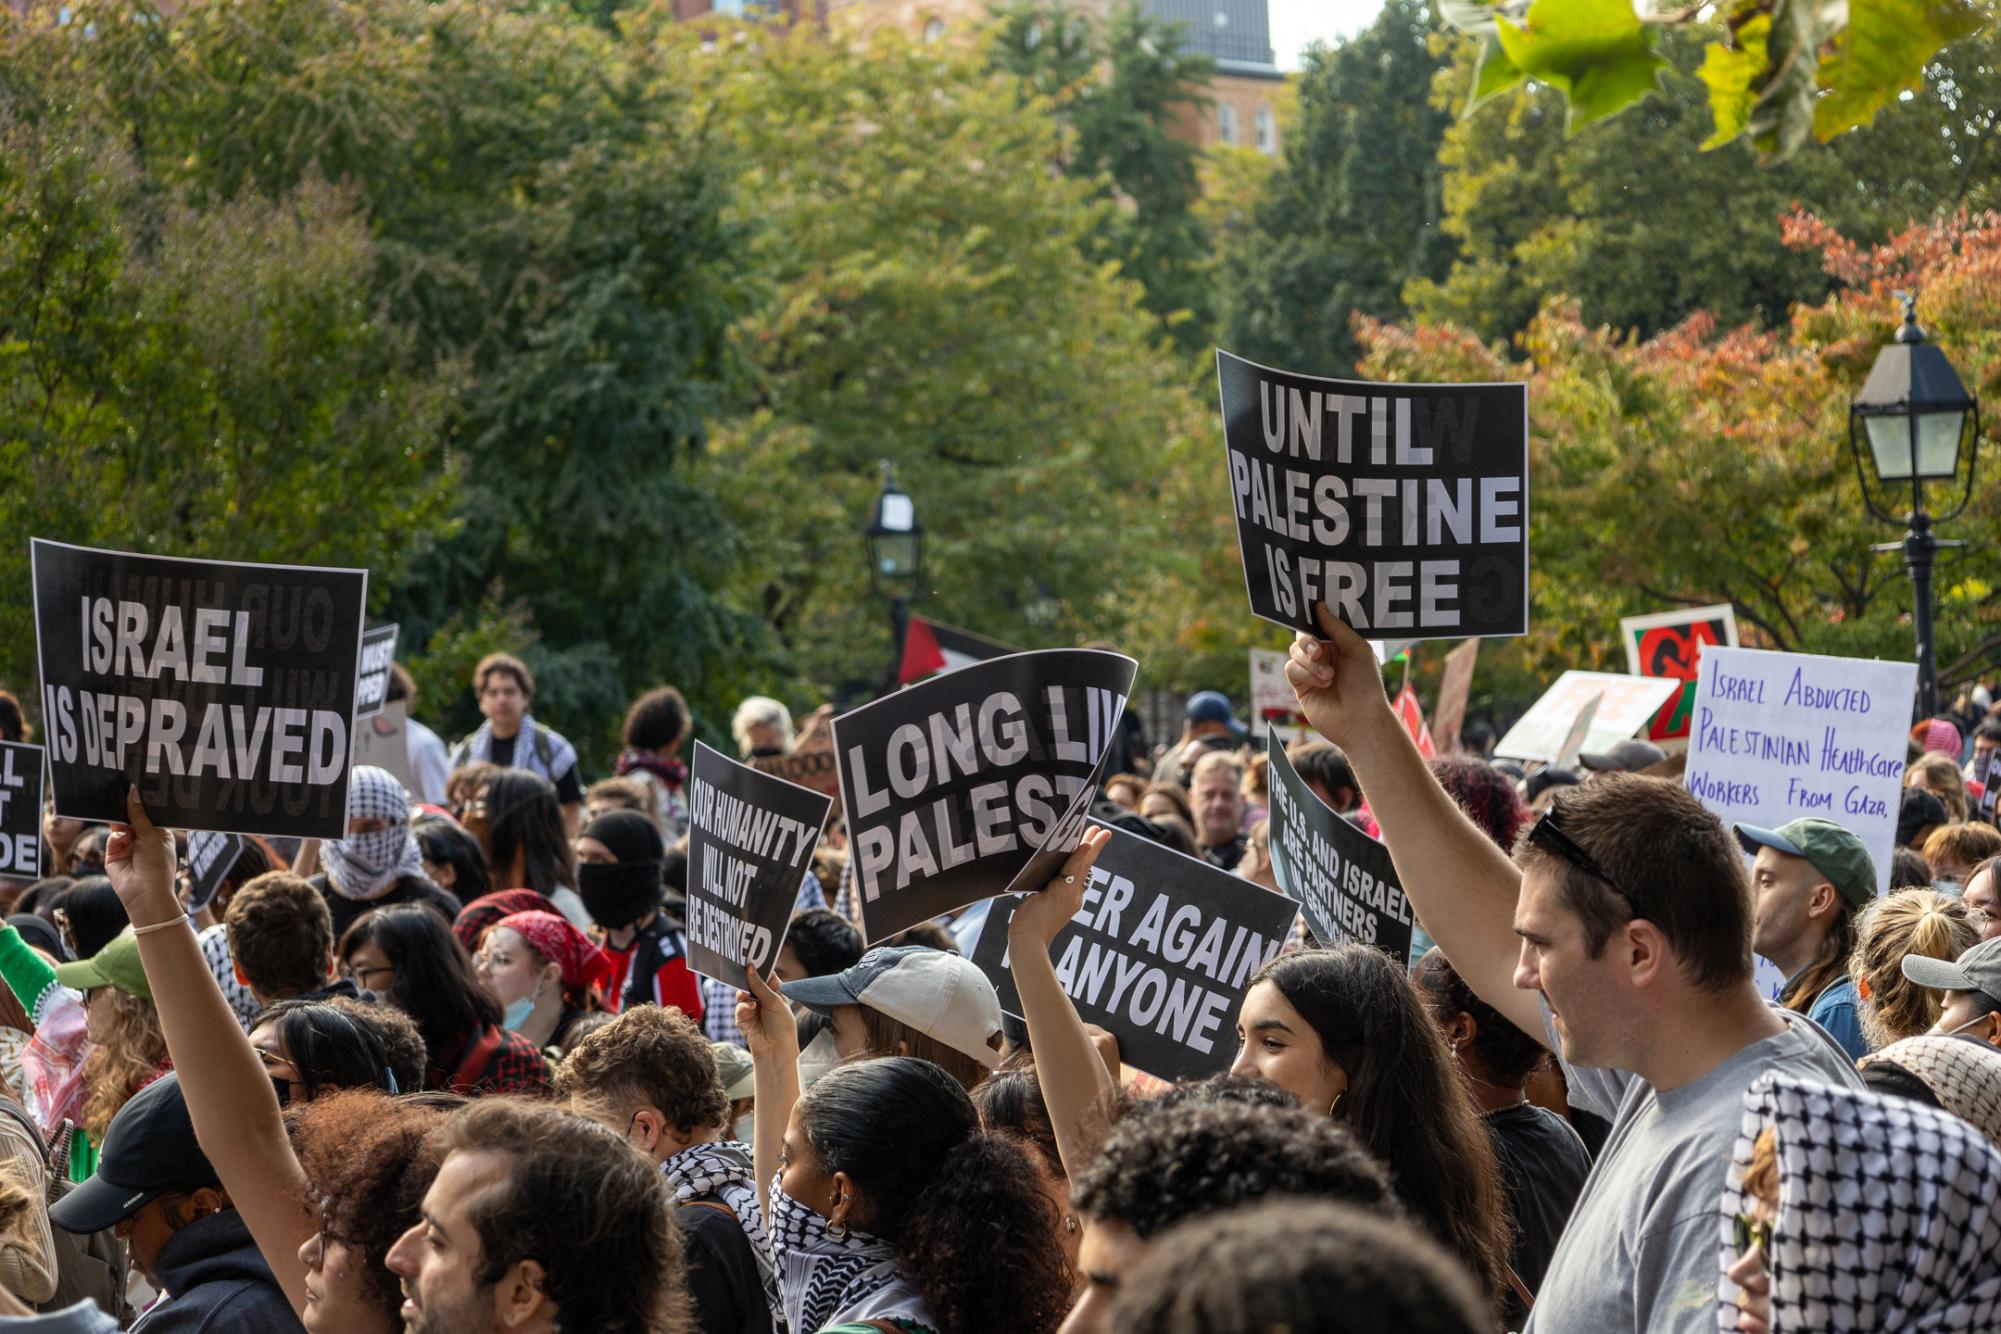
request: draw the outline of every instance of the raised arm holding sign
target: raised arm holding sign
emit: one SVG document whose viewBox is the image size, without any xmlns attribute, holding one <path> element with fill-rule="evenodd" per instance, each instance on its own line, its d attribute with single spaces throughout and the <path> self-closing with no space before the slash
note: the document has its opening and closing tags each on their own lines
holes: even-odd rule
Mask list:
<svg viewBox="0 0 2001 1334">
<path fill-rule="evenodd" d="M 690 964 L 697 971 L 740 990 L 748 986 L 747 972 L 769 973 L 831 805 L 829 798 L 731 760 L 697 741 L 689 783 L 689 831 L 686 930 Z"/>
</svg>

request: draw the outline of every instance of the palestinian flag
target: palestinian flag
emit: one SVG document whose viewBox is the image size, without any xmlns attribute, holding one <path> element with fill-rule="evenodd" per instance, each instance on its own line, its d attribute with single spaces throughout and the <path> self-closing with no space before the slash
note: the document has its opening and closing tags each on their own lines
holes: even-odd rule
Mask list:
<svg viewBox="0 0 2001 1334">
<path fill-rule="evenodd" d="M 1020 651 L 1012 647 L 953 627 L 911 616 L 905 635 L 898 677 L 898 685 L 909 685 L 933 675 Z"/>
</svg>

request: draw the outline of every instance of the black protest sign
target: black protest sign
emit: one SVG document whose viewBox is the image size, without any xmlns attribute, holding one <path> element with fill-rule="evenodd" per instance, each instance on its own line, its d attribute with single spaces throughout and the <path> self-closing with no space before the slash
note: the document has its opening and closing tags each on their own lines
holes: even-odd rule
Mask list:
<svg viewBox="0 0 2001 1334">
<path fill-rule="evenodd" d="M 736 762 L 697 741 L 688 788 L 689 824 L 686 937 L 690 965 L 698 972 L 738 989 L 747 989 L 747 968 L 767 975 L 775 961 L 793 905 L 797 902 L 831 804 L 830 798 Z"/>
<path fill-rule="evenodd" d="M 2001 802 L 2001 745 L 1987 751 L 1984 759 L 1976 759 L 1976 766 L 1981 776 L 1982 788 L 1979 809 L 1984 819 L 1991 823 L 1996 821 L 1997 802 Z"/>
<path fill-rule="evenodd" d="M 1318 633 L 1312 606 L 1322 603 L 1366 638 L 1406 640 L 1521 635 L 1528 629 L 1527 399 L 1520 383 L 1422 385 L 1336 381 L 1269 369 L 1218 350 L 1218 375 L 1230 484 L 1252 613 L 1294 629 Z"/>
<path fill-rule="evenodd" d="M 25 743 L 0 742 L 0 875 L 31 879 L 41 878 L 41 826 L 44 747 Z"/>
<path fill-rule="evenodd" d="M 1412 937 L 1412 914 L 1386 848 L 1323 803 L 1297 774 L 1283 748 L 1274 741 L 1269 747 L 1269 846 L 1274 875 L 1282 890 L 1301 905 L 1308 930 L 1322 944 L 1349 939 L 1381 948 L 1401 965 L 1407 963 Z"/>
<path fill-rule="evenodd" d="M 247 564 L 103 552 L 35 539 L 31 545 L 39 661 L 53 805 L 62 816 L 95 821 L 124 820 L 128 787 L 135 784 L 156 823 L 186 829 L 329 838 L 344 837 L 353 713 L 367 574 L 361 570 Z"/>
<path fill-rule="evenodd" d="M 864 939 L 874 943 L 914 924 L 1014 888 L 1038 853 L 1074 847 L 1099 764 L 1115 734 L 1138 667 L 1131 658 L 1102 651 L 1063 649 L 1008 655 L 947 672 L 834 719 L 833 732 Z"/>
<path fill-rule="evenodd" d="M 190 891 L 187 907 L 190 912 L 198 911 L 209 903 L 229 875 L 243 852 L 245 841 L 240 835 L 197 830 L 188 836 L 186 860 Z"/>
<path fill-rule="evenodd" d="M 1100 1025 L 1117 1037 L 1122 1059 L 1151 1075 L 1170 1080 L 1194 1079 L 1228 1070 L 1235 1056 L 1234 1019 L 1248 977 L 1279 953 L 1292 929 L 1299 905 L 1250 881 L 1115 827 L 1093 868 L 1081 907 L 1050 947 L 1058 977 L 1085 1022 Z M 973 960 L 995 984 L 1004 1010 L 1020 1015 L 1008 952 L 1008 925 L 1021 897 L 995 899 L 972 952 Z"/>
<path fill-rule="evenodd" d="M 370 629 L 363 634 L 354 716 L 356 721 L 372 717 L 381 711 L 387 699 L 399 628 L 395 623 Z"/>
</svg>

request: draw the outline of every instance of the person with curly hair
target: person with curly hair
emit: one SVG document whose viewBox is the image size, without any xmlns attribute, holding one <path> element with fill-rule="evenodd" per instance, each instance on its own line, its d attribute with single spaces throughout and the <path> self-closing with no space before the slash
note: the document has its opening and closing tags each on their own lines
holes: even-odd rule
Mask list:
<svg viewBox="0 0 2001 1334">
<path fill-rule="evenodd" d="M 101 1142 L 116 1112 L 141 1089 L 172 1068 L 154 1001 L 139 959 L 137 940 L 128 932 L 114 938 L 91 957 L 55 967 L 52 980 L 84 995 L 89 1049 L 82 1066 L 83 1099 L 81 1125 L 93 1141 Z"/>
<path fill-rule="evenodd" d="M 645 795 L 644 809 L 657 823 L 665 840 L 672 842 L 687 833 L 688 811 L 686 792 L 688 769 L 678 753 L 690 734 L 691 714 L 685 698 L 675 687 L 664 685 L 645 692 L 631 703 L 622 729 L 623 748 L 616 762 L 616 774 L 639 784 Z"/>
<path fill-rule="evenodd" d="M 1016 1142 L 982 1131 L 974 1105 L 957 1080 L 930 1061 L 889 1055 L 835 1068 L 800 1096 L 797 1026 L 789 1006 L 765 979 L 753 973 L 736 1015 L 754 1061 L 757 1111 L 755 1157 L 772 1257 L 788 1326 L 796 1334 L 862 1334 L 891 1327 L 906 1334 L 1051 1334 L 1061 1321 L 1072 1291 L 1054 1210 L 1034 1185 L 1032 1164 Z"/>
</svg>

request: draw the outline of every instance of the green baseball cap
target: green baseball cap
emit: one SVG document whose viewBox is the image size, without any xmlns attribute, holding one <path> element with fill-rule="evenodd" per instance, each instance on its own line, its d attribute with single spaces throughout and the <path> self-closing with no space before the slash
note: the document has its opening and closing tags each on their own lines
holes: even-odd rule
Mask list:
<svg viewBox="0 0 2001 1334">
<path fill-rule="evenodd" d="M 107 986 L 150 999 L 152 994 L 140 957 L 137 939 L 129 927 L 90 958 L 59 965 L 54 971 L 57 981 L 67 987 L 80 991 Z"/>
<path fill-rule="evenodd" d="M 1735 835 L 1747 854 L 1754 854 L 1760 845 L 1807 860 L 1822 874 L 1853 907 L 1860 907 L 1876 896 L 1877 880 L 1874 864 L 1861 839 L 1838 823 L 1819 817 L 1805 817 L 1790 822 L 1774 830 L 1743 824 L 1734 825 Z"/>
</svg>

